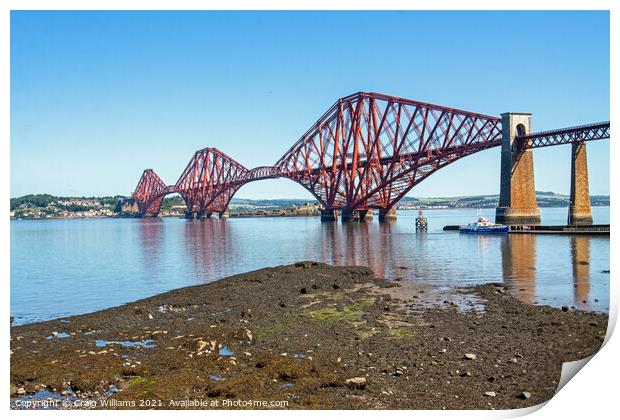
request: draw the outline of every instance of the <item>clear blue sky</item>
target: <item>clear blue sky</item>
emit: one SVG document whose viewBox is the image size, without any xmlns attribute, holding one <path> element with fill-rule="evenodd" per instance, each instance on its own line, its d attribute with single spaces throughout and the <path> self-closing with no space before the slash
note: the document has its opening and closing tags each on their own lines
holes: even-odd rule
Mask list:
<svg viewBox="0 0 620 420">
<path fill-rule="evenodd" d="M 338 98 L 363 89 L 494 115 L 509 111 L 532 111 L 534 131 L 570 126 L 609 119 L 609 12 L 13 12 L 11 20 L 11 196 L 45 192 L 58 195 L 98 195 L 131 194 L 144 168 L 153 168 L 169 185 L 175 182 L 195 150 L 212 145 L 221 149 L 248 167 L 273 164 Z M 499 192 L 499 149 L 491 150 L 461 160 L 434 174 L 408 194 L 415 196 L 443 196 Z M 569 192 L 570 146 L 535 150 L 536 189 Z M 311 198 L 310 194 L 293 181 L 273 180 L 247 184 L 236 194 L 243 198 Z M 591 194 L 609 194 L 609 141 L 588 144 Z"/>
</svg>

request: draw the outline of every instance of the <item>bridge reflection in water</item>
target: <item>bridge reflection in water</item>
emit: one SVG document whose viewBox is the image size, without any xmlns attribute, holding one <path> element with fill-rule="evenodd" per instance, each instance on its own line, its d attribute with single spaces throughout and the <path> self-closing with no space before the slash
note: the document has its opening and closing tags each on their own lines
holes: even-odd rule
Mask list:
<svg viewBox="0 0 620 420">
<path fill-rule="evenodd" d="M 580 307 L 585 305 L 589 299 L 590 285 L 590 244 L 591 238 L 587 236 L 573 236 L 571 239 L 571 251 L 574 286 L 574 302 L 576 307 Z"/>
<path fill-rule="evenodd" d="M 320 224 L 313 218 L 265 218 L 218 220 L 134 219 L 138 226 L 144 273 L 151 278 L 173 277 L 164 281 L 185 282 L 174 287 L 207 282 L 233 274 L 305 260 L 315 260 L 337 265 L 367 265 L 380 277 L 410 281 L 423 285 L 443 287 L 456 287 L 492 282 L 504 282 L 512 293 L 525 302 L 605 310 L 608 304 L 609 274 L 602 273 L 609 268 L 609 239 L 604 237 L 557 235 L 517 235 L 479 236 L 440 232 L 437 228 L 425 233 L 415 233 L 414 212 L 401 212 L 401 221 L 394 223 L 378 223 Z"/>
<path fill-rule="evenodd" d="M 504 279 L 507 285 L 518 298 L 528 303 L 536 303 L 536 235 L 511 235 L 503 241 L 501 246 L 502 252 L 502 267 Z"/>
</svg>

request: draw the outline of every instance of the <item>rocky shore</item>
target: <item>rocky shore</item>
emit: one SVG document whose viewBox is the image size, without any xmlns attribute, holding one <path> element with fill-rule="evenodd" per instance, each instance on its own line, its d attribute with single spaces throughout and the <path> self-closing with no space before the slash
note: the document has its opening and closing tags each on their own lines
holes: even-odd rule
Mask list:
<svg viewBox="0 0 620 420">
<path fill-rule="evenodd" d="M 252 408 L 371 409 L 510 409 L 535 405 L 550 399 L 556 390 L 563 362 L 581 359 L 594 354 L 602 344 L 607 325 L 607 315 L 524 304 L 513 297 L 498 283 L 453 291 L 448 295 L 436 295 L 429 289 L 404 283 L 375 279 L 370 270 L 362 267 L 337 267 L 303 261 L 294 265 L 259 270 L 192 287 L 179 289 L 122 306 L 88 314 L 11 328 L 11 392 L 13 408 L 28 408 L 46 397 L 65 403 L 57 408 L 226 408 L 222 401 L 260 401 Z"/>
</svg>

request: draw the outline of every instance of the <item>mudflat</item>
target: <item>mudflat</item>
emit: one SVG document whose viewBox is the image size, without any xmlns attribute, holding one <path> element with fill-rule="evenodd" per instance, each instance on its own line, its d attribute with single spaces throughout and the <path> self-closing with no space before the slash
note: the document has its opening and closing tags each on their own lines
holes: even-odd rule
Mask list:
<svg viewBox="0 0 620 420">
<path fill-rule="evenodd" d="M 607 329 L 607 314 L 526 304 L 513 297 L 500 283 L 453 290 L 449 295 L 438 296 L 423 287 L 376 278 L 367 267 L 338 267 L 312 262 L 302 262 L 292 265 L 259 270 L 219 280 L 208 284 L 183 288 L 99 312 L 11 328 L 11 388 L 13 408 L 46 396 L 71 401 L 97 401 L 91 408 L 226 408 L 222 405 L 203 405 L 225 401 L 262 401 L 265 405 L 252 408 L 365 409 L 509 409 L 535 405 L 550 399 L 556 390 L 563 362 L 582 359 L 595 353 L 601 346 Z M 277 405 L 268 405 L 273 401 L 286 401 Z"/>
</svg>

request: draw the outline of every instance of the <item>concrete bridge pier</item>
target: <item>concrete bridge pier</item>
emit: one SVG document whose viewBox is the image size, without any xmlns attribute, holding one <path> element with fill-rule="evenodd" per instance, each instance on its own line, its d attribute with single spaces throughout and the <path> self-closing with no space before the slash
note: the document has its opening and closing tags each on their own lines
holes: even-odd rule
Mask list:
<svg viewBox="0 0 620 420">
<path fill-rule="evenodd" d="M 359 220 L 363 222 L 372 222 L 373 218 L 373 211 L 372 209 L 368 209 L 366 210 L 362 210 L 358 211 L 359 216 Z"/>
<path fill-rule="evenodd" d="M 185 218 L 189 219 L 193 219 L 197 218 L 197 213 L 191 212 L 186 212 L 185 214 Z"/>
<path fill-rule="evenodd" d="M 567 225 L 587 225 L 592 224 L 592 213 L 589 190 L 589 186 L 587 166 L 586 146 L 585 142 L 572 142 L 571 167 L 571 179 L 570 202 Z"/>
<path fill-rule="evenodd" d="M 321 210 L 321 215 L 320 217 L 322 222 L 332 222 L 337 221 L 337 211 L 335 210 Z"/>
<path fill-rule="evenodd" d="M 379 221 L 382 222 L 391 222 L 396 220 L 397 216 L 396 209 L 392 208 L 390 209 L 380 209 L 379 212 Z"/>
<path fill-rule="evenodd" d="M 526 135 L 531 132 L 531 113 L 505 113 L 501 115 L 502 123 L 501 168 L 499 205 L 496 209 L 495 223 L 512 224 L 540 224 L 540 210 L 537 206 L 534 177 L 533 154 L 532 149 L 525 149 L 514 139 L 518 136 Z"/>
<path fill-rule="evenodd" d="M 219 218 L 222 219 L 227 219 L 231 216 L 230 215 L 228 211 L 223 211 L 225 212 L 220 212 L 219 214 Z"/>
<path fill-rule="evenodd" d="M 342 210 L 341 214 L 341 218 L 342 222 L 359 221 L 360 216 L 358 211 L 352 210 Z"/>
</svg>

